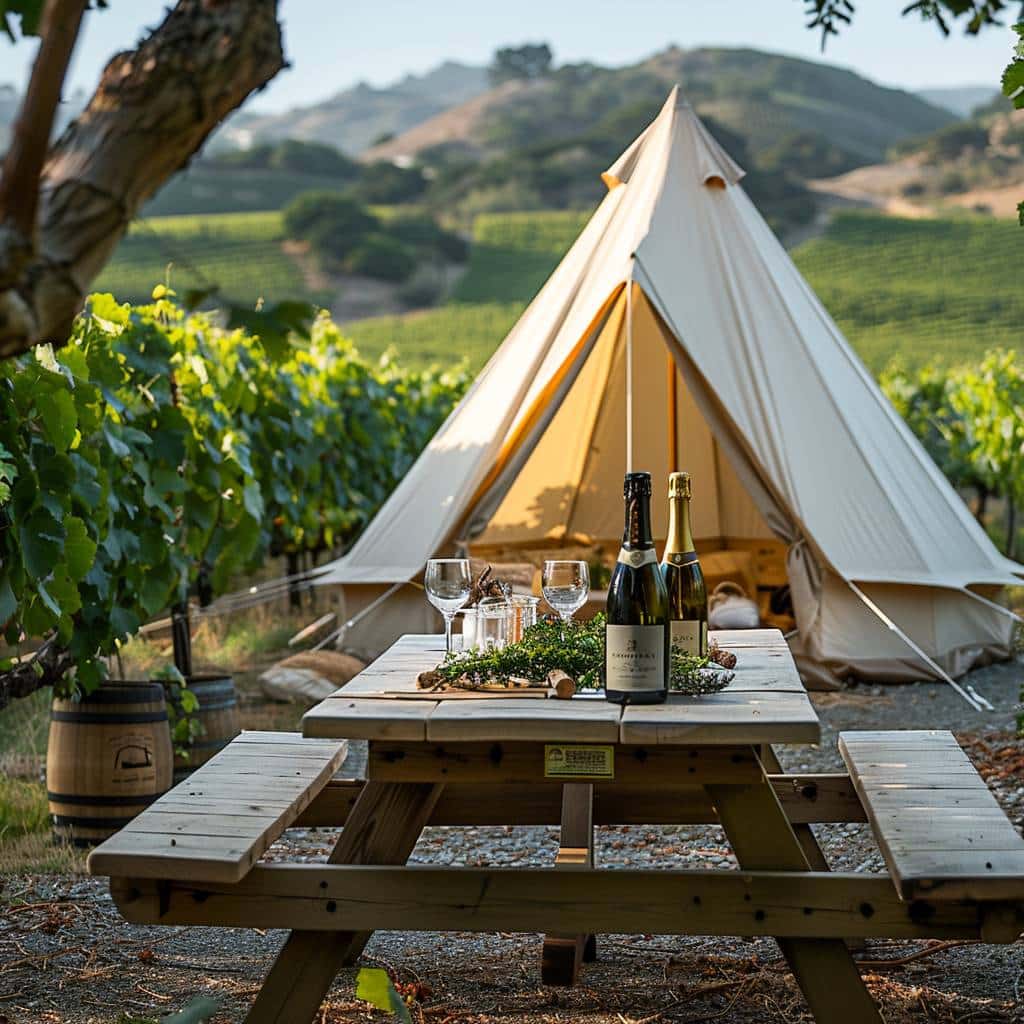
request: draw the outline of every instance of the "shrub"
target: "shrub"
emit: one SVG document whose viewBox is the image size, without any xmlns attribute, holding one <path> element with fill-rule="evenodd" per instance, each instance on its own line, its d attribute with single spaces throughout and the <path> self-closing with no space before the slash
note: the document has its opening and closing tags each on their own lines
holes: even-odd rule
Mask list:
<svg viewBox="0 0 1024 1024">
<path fill-rule="evenodd" d="M 268 166 L 275 169 L 286 170 L 313 175 L 334 176 L 348 180 L 358 177 L 360 170 L 360 165 L 346 157 L 334 147 L 322 143 L 308 142 L 292 139 L 285 139 L 272 148 L 268 157 Z"/>
<path fill-rule="evenodd" d="M 297 196 L 284 210 L 284 226 L 289 237 L 311 240 L 314 233 L 320 238 L 325 238 L 328 233 L 335 233 L 354 245 L 359 239 L 379 227 L 379 222 L 375 216 L 353 199 L 334 192 L 310 191 Z"/>
<path fill-rule="evenodd" d="M 351 187 L 350 194 L 361 202 L 373 204 L 389 204 L 409 202 L 421 196 L 427 187 L 427 181 L 421 169 L 417 167 L 402 167 L 387 161 L 378 161 L 363 168 L 359 182 Z"/>
<path fill-rule="evenodd" d="M 345 260 L 345 268 L 351 273 L 364 275 L 394 282 L 406 281 L 413 273 L 417 264 L 416 255 L 410 248 L 398 240 L 383 234 L 371 234 L 366 237 L 353 248 Z"/>
</svg>

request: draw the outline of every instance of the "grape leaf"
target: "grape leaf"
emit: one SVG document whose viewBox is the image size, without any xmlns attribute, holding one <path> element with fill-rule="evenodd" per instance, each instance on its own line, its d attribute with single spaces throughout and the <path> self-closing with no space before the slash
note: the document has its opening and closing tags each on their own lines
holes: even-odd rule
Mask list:
<svg viewBox="0 0 1024 1024">
<path fill-rule="evenodd" d="M 66 536 L 64 546 L 64 554 L 69 576 L 74 582 L 84 578 L 92 566 L 97 550 L 97 543 L 90 538 L 85 522 L 77 516 L 70 516 L 65 521 Z"/>
<path fill-rule="evenodd" d="M 62 450 L 70 448 L 75 438 L 78 424 L 78 418 L 74 400 L 71 394 L 61 388 L 40 392 L 36 398 L 36 407 L 50 437 L 57 448 Z"/>
<path fill-rule="evenodd" d="M 64 528 L 47 510 L 38 507 L 19 527 L 19 539 L 22 551 L 22 559 L 29 576 L 36 580 L 45 579 L 53 570 L 61 558 L 64 539 Z"/>
</svg>

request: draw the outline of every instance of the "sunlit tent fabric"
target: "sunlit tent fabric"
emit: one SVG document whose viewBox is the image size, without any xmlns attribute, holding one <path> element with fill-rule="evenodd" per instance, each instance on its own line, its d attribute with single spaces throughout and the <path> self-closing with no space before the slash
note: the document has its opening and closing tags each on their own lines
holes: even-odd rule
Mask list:
<svg viewBox="0 0 1024 1024">
<path fill-rule="evenodd" d="M 657 118 L 603 176 L 610 190 L 570 251 L 360 539 L 345 556 L 325 567 L 320 584 L 343 584 L 351 611 L 420 575 L 428 558 L 487 544 L 535 546 L 573 537 L 614 538 L 621 531 L 621 481 L 627 467 L 652 471 L 657 488 L 671 469 L 688 469 L 695 480 L 695 531 L 698 550 L 762 536 L 784 540 L 797 629 L 790 641 L 805 674 L 829 677 L 849 675 L 887 680 L 955 676 L 982 660 L 1008 656 L 1014 618 L 994 602 L 1002 585 L 1018 583 L 1024 567 L 1002 556 L 882 394 L 740 186 L 743 171 L 726 155 L 675 88 Z M 380 643 L 427 624 L 423 593 L 405 586 L 377 605 L 364 622 Z M 656 536 L 665 534 L 663 502 L 657 502 Z"/>
</svg>

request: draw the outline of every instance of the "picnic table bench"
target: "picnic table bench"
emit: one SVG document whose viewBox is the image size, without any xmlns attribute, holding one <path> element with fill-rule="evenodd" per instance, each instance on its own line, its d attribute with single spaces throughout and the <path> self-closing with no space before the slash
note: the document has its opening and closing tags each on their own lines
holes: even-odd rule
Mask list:
<svg viewBox="0 0 1024 1024">
<path fill-rule="evenodd" d="M 305 714 L 302 735 L 247 732 L 90 855 L 90 871 L 111 876 L 112 898 L 130 923 L 291 929 L 247 1019 L 251 1024 L 309 1024 L 340 967 L 357 959 L 373 930 L 543 931 L 542 979 L 571 985 L 602 933 L 775 936 L 818 1022 L 858 1024 L 881 1020 L 847 947 L 861 938 L 968 938 L 1012 943 L 1024 929 L 1024 843 L 948 731 L 843 733 L 839 741 L 847 773 L 784 774 L 772 744 L 819 742 L 820 726 L 781 633 L 764 630 L 717 633 L 718 645 L 738 653 L 735 679 L 719 694 L 693 698 L 673 694 L 664 705 L 622 708 L 599 699 L 547 700 L 524 699 L 432 700 L 413 696 L 416 675 L 443 656 L 440 637 L 405 636 L 358 677 Z M 593 825 L 721 823 L 741 870 L 598 870 L 594 861 Z M 466 868 L 405 865 L 425 825 L 561 825 L 561 845 L 552 868 Z M 889 874 L 830 872 L 810 826 L 816 823 L 870 821 Z M 287 826 L 345 826 L 326 864 L 259 863 L 259 856 Z M 369 740 L 366 779 L 334 778 L 349 738 Z"/>
</svg>

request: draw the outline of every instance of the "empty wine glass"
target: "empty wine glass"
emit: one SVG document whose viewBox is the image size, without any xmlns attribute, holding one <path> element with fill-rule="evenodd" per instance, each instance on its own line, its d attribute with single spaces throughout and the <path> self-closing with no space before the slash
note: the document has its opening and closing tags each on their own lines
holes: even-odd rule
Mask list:
<svg viewBox="0 0 1024 1024">
<path fill-rule="evenodd" d="M 455 613 L 466 604 L 470 596 L 472 584 L 469 559 L 445 559 L 429 559 L 426 567 L 424 584 L 429 601 L 443 615 L 445 624 L 446 652 L 452 653 L 452 623 Z"/>
<path fill-rule="evenodd" d="M 589 574 L 587 562 L 578 560 L 549 560 L 544 562 L 542 573 L 542 592 L 547 602 L 560 616 L 564 624 L 568 625 L 572 620 L 573 614 L 585 604 L 589 595 Z"/>
</svg>

